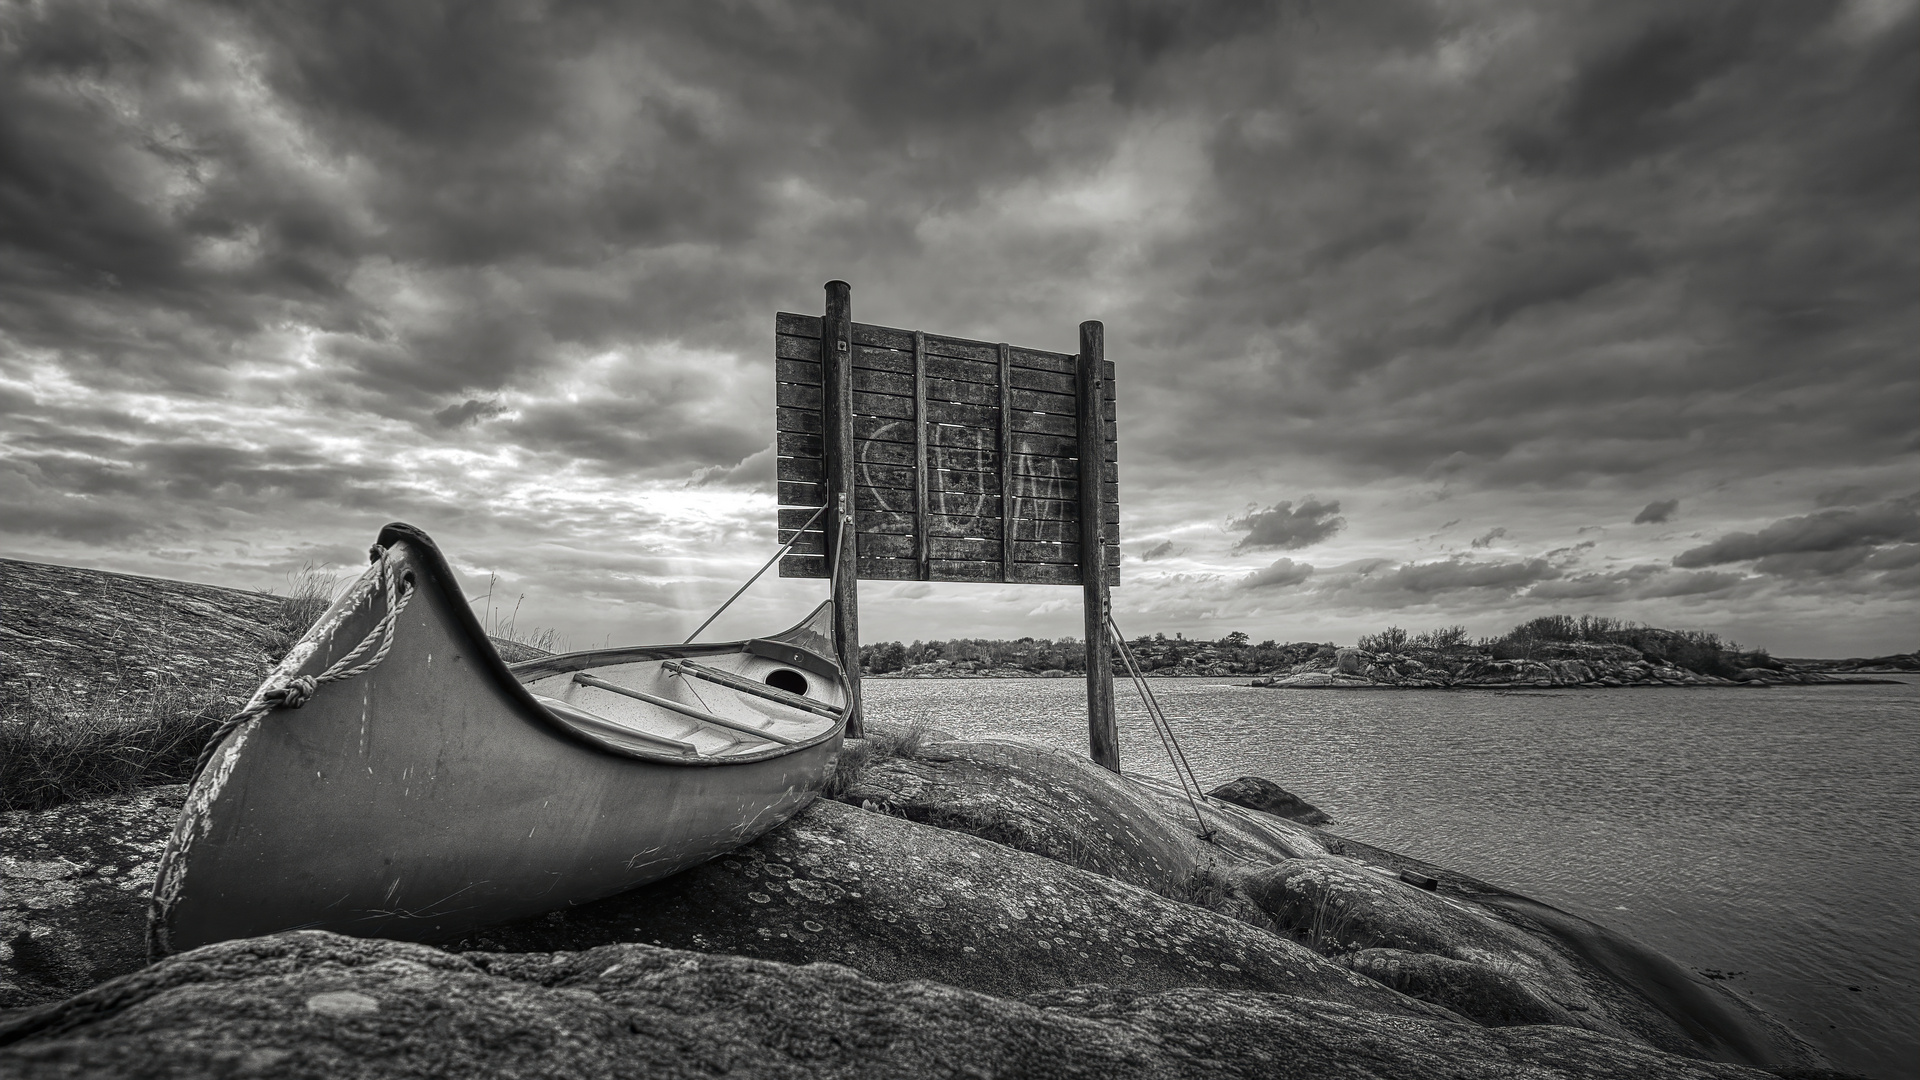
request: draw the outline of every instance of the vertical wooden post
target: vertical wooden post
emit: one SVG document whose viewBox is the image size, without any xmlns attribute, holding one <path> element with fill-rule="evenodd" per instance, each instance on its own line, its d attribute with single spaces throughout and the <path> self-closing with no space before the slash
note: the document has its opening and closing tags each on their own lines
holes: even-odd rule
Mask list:
<svg viewBox="0 0 1920 1080">
<path fill-rule="evenodd" d="M 864 736 L 857 604 L 858 552 L 855 498 L 855 465 L 853 450 L 851 313 L 849 284 L 835 279 L 825 284 L 825 308 L 821 328 L 821 351 L 824 379 L 823 408 L 827 511 L 825 518 L 834 630 L 841 665 L 849 683 L 850 698 L 846 726 L 847 737 Z"/>
<path fill-rule="evenodd" d="M 1003 342 L 997 344 L 998 364 L 998 444 L 1001 520 L 1001 581 L 1014 581 L 1015 504 L 1012 465 L 1013 449 L 1011 424 L 1010 345 Z"/>
<path fill-rule="evenodd" d="M 913 392 L 914 396 L 913 413 L 915 428 L 915 555 L 918 579 L 924 581 L 931 580 L 931 546 L 928 483 L 928 446 L 929 424 L 926 414 L 927 380 L 924 332 L 915 330 L 913 337 Z"/>
<path fill-rule="evenodd" d="M 1104 369 L 1104 326 L 1099 320 L 1081 323 L 1076 388 L 1077 403 L 1079 548 L 1082 573 L 1090 756 L 1095 763 L 1117 773 L 1121 770 L 1114 706 L 1111 655 L 1107 623 L 1109 598 L 1106 578 L 1102 491 L 1105 438 L 1103 373 Z"/>
</svg>

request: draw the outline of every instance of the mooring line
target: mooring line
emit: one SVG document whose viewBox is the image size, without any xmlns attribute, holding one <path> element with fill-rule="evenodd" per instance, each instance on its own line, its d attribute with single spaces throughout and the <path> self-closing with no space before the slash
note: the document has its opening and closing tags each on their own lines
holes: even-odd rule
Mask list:
<svg viewBox="0 0 1920 1080">
<path fill-rule="evenodd" d="M 1166 750 L 1177 781 L 1195 816 L 1200 829 L 1197 837 L 1214 843 L 1214 830 L 1208 827 L 1195 796 L 1200 793 L 1200 785 L 1171 726 L 1146 680 L 1124 635 L 1109 612 L 1106 619 L 1107 627 L 1119 651 L 1158 735 Z"/>
</svg>

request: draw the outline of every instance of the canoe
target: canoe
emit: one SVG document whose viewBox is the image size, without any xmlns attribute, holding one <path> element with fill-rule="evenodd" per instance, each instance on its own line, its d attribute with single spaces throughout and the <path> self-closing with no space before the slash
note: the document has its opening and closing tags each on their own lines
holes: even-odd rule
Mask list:
<svg viewBox="0 0 1920 1080">
<path fill-rule="evenodd" d="M 372 566 L 303 637 L 209 748 L 160 864 L 150 907 L 150 943 L 156 956 L 232 938 L 310 927 L 363 937 L 442 942 L 474 928 L 605 897 L 673 874 L 746 843 L 784 821 L 818 795 L 841 747 L 849 687 L 837 663 L 827 603 L 784 634 L 728 643 L 613 648 L 547 656 L 509 667 L 482 630 L 441 550 L 418 528 L 393 523 L 379 534 Z"/>
</svg>

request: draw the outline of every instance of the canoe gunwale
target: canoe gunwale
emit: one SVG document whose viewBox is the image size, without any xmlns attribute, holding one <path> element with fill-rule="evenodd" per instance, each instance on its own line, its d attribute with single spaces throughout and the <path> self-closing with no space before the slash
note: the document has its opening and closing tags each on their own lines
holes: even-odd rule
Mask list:
<svg viewBox="0 0 1920 1080">
<path fill-rule="evenodd" d="M 547 675 L 630 662 L 718 655 L 746 650 L 748 641 L 660 646 L 633 646 L 568 653 L 509 665 L 502 659 L 457 586 L 457 576 L 436 543 L 422 529 L 397 521 L 382 528 L 376 543 L 385 549 L 403 541 L 425 565 L 429 581 L 417 582 L 415 588 L 432 587 L 441 590 L 450 600 L 448 607 L 457 628 L 464 634 L 479 665 L 520 708 L 521 714 L 571 739 L 606 754 L 658 764 L 685 767 L 720 767 L 753 763 L 798 752 L 842 736 L 845 716 L 813 737 L 784 745 L 774 744 L 763 750 L 720 758 L 688 756 L 621 745 L 599 739 L 556 716 L 538 701 L 524 682 Z M 816 658 L 818 654 L 799 645 L 789 645 Z M 811 613 L 799 626 L 814 618 Z"/>
</svg>

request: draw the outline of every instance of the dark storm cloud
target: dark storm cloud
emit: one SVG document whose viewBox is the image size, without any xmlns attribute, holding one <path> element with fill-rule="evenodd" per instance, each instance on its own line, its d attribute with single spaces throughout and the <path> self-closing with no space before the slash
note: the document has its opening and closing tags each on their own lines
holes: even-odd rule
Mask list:
<svg viewBox="0 0 1920 1080">
<path fill-rule="evenodd" d="M 1296 586 L 1312 577 L 1316 568 L 1310 564 L 1298 563 L 1284 557 L 1240 580 L 1241 589 L 1255 589 Z"/>
<path fill-rule="evenodd" d="M 1677 511 L 1679 504 L 1678 499 L 1666 499 L 1648 503 L 1633 519 L 1633 524 L 1664 523 L 1669 522 Z"/>
<path fill-rule="evenodd" d="M 1291 501 L 1285 501 L 1228 522 L 1227 528 L 1249 531 L 1235 545 L 1235 551 L 1267 548 L 1298 549 L 1326 540 L 1345 527 L 1346 520 L 1339 516 L 1340 504 L 1338 500 L 1322 502 L 1310 497 L 1295 510 Z"/>
<path fill-rule="evenodd" d="M 1195 464 L 1259 452 L 1312 458 L 1362 475 L 1422 473 L 1513 488 L 1610 481 L 1630 491 L 1710 462 L 1741 470 L 1876 462 L 1911 452 L 1908 413 L 1918 379 L 1901 356 L 1919 328 L 1910 298 L 1919 243 L 1909 205 L 1915 163 L 1912 12 L 1874 32 L 1856 32 L 1843 6 L 1673 8 L 1630 3 L 1530 26 L 1514 47 L 1456 83 L 1406 80 L 1430 105 L 1356 124 L 1338 103 L 1359 91 L 1338 78 L 1341 61 L 1388 81 L 1353 41 L 1363 22 L 1334 20 L 1313 41 L 1326 57 L 1274 69 L 1291 97 L 1268 104 L 1284 137 L 1262 139 L 1228 127 L 1215 142 L 1216 179 L 1242 206 L 1212 237 L 1205 302 L 1178 305 L 1166 334 L 1219 342 L 1197 355 L 1247 356 L 1266 379 L 1246 382 L 1246 364 L 1221 364 L 1219 387 L 1241 405 L 1205 422 L 1167 423 L 1170 453 Z M 1451 210 L 1454 186 L 1485 169 L 1497 175 L 1504 209 L 1485 218 Z M 1281 223 L 1299 231 L 1301 252 L 1353 252 L 1348 262 L 1300 261 L 1242 238 Z M 1264 349 L 1213 330 L 1258 322 L 1274 329 Z M 1469 39 L 1483 28 L 1448 25 L 1434 32 Z M 1181 369 L 1180 384 L 1204 383 L 1207 372 Z"/>
<path fill-rule="evenodd" d="M 508 410 L 496 400 L 469 399 L 457 404 L 448 406 L 432 414 L 435 421 L 446 427 L 458 427 L 472 424 L 495 417 Z"/>
<path fill-rule="evenodd" d="M 1774 566 L 1780 568 L 1799 567 L 1818 572 L 1835 572 L 1840 566 L 1837 553 L 1889 543 L 1920 541 L 1920 498 L 1909 497 L 1858 509 L 1831 509 L 1774 522 L 1756 533 L 1734 532 L 1675 556 L 1673 562 L 1676 567 L 1697 568 L 1751 560 L 1775 559 Z M 1787 558 L 1816 554 L 1835 556 L 1825 560 Z"/>
</svg>

